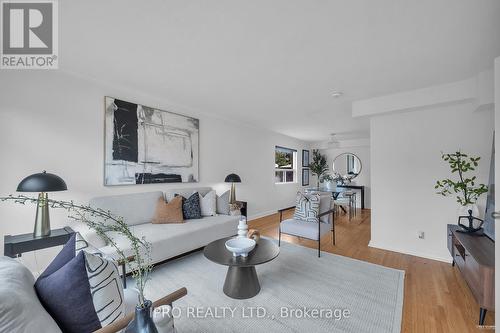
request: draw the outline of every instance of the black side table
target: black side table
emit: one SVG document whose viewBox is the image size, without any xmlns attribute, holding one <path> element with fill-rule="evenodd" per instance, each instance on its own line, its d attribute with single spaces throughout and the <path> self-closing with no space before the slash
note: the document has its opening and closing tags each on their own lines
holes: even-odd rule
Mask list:
<svg viewBox="0 0 500 333">
<path fill-rule="evenodd" d="M 37 238 L 33 237 L 33 233 L 17 235 L 8 235 L 4 236 L 4 255 L 14 258 L 20 257 L 23 253 L 52 247 L 66 244 L 73 234 L 75 232 L 69 227 L 65 227 L 63 228 L 51 230 L 51 234 L 46 237 L 39 237 Z"/>
</svg>

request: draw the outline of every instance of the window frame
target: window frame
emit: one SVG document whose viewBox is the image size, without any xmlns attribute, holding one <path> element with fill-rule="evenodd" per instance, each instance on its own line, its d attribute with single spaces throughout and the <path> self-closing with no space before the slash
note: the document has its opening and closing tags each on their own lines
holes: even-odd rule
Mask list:
<svg viewBox="0 0 500 333">
<path fill-rule="evenodd" d="M 290 184 L 296 184 L 298 181 L 297 177 L 298 163 L 297 159 L 298 157 L 297 150 L 281 146 L 275 146 L 275 166 L 274 173 L 275 185 Z M 293 153 L 292 154 L 292 167 L 290 168 L 282 168 L 276 167 L 276 152 L 279 150 L 285 151 Z M 293 180 L 291 181 L 286 181 L 286 177 L 286 173 L 291 171 L 292 173 L 293 171 Z M 281 182 L 279 182 L 278 183 L 276 174 L 277 172 L 281 172 L 283 173 L 281 179 L 284 179 L 285 181 Z"/>
</svg>

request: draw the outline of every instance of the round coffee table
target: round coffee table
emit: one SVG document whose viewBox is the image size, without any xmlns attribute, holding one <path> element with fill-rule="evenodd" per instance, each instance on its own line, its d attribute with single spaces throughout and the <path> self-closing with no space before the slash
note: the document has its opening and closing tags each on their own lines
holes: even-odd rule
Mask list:
<svg viewBox="0 0 500 333">
<path fill-rule="evenodd" d="M 255 267 L 256 265 L 263 264 L 272 260 L 278 256 L 280 251 L 278 246 L 269 240 L 261 238 L 254 250 L 249 253 L 247 257 L 234 257 L 232 253 L 225 248 L 225 242 L 234 237 L 229 237 L 217 240 L 207 245 L 204 249 L 204 254 L 206 258 L 218 264 L 228 266 L 228 270 L 226 276 L 223 290 L 226 295 L 232 298 L 239 299 L 245 299 L 253 297 L 258 294 L 260 290 L 260 286 Z"/>
</svg>

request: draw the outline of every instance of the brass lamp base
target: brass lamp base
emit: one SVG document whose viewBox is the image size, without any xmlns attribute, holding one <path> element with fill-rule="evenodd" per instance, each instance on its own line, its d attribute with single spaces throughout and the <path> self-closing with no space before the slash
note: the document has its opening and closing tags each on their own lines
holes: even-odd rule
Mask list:
<svg viewBox="0 0 500 333">
<path fill-rule="evenodd" d="M 236 202 L 235 187 L 235 183 L 233 182 L 231 186 L 230 197 L 230 204 L 234 204 Z"/>
<path fill-rule="evenodd" d="M 44 192 L 40 192 L 38 198 L 37 207 L 34 230 L 33 235 L 35 237 L 45 237 L 50 236 L 50 220 L 49 213 L 48 194 Z"/>
</svg>

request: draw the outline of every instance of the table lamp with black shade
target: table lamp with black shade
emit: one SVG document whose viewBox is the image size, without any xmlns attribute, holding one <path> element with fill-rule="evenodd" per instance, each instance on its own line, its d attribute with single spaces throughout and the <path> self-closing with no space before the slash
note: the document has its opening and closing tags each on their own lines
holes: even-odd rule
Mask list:
<svg viewBox="0 0 500 333">
<path fill-rule="evenodd" d="M 64 180 L 60 176 L 43 171 L 43 172 L 30 175 L 22 180 L 17 187 L 17 192 L 39 192 L 38 198 L 36 215 L 33 236 L 36 237 L 45 237 L 50 235 L 50 224 L 49 211 L 48 196 L 47 192 L 62 191 L 67 190 L 67 186 Z"/>
<path fill-rule="evenodd" d="M 230 204 L 232 204 L 236 202 L 235 191 L 235 183 L 241 183 L 241 178 L 236 174 L 232 173 L 228 175 L 227 175 L 225 179 L 225 182 L 228 183 L 232 183 L 231 187 L 230 198 Z"/>
</svg>

